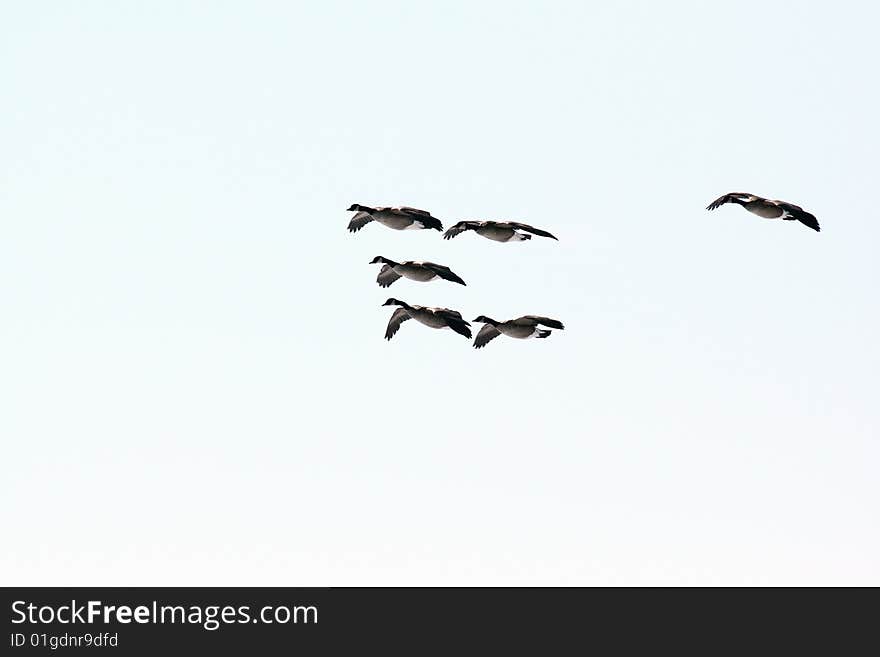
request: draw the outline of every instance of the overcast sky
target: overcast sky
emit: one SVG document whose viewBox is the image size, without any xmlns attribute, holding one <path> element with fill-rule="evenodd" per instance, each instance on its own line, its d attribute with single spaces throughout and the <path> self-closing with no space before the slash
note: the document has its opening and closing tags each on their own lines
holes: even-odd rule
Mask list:
<svg viewBox="0 0 880 657">
<path fill-rule="evenodd" d="M 880 143 L 876 7 L 867 2 L 761 2 L 465 2 L 423 3 L 157 2 L 16 2 L 0 8 L 0 400 L 1 580 L 8 585 L 880 584 L 880 453 L 877 160 Z M 461 336 L 408 321 L 391 343 L 384 342 L 388 296 L 502 319 L 541 313 L 566 323 L 547 340 L 498 339 L 478 352 Z M 354 236 L 345 230 L 351 203 L 425 207 L 448 226 L 460 219 L 511 219 L 548 229 L 560 238 L 501 245 L 467 233 L 447 242 L 435 231 L 395 232 L 373 222 Z M 796 202 L 818 217 L 823 231 L 758 218 L 731 204 L 707 213 L 707 203 L 732 190 Z M 376 255 L 448 264 L 468 285 L 399 281 L 386 291 L 375 284 Z"/>
</svg>

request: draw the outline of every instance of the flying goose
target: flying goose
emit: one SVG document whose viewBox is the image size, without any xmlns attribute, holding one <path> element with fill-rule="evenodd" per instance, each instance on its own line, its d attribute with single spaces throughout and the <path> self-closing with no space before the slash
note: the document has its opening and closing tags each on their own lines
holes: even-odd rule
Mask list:
<svg viewBox="0 0 880 657">
<path fill-rule="evenodd" d="M 553 332 L 537 327 L 541 325 L 560 330 L 565 328 L 560 321 L 540 316 L 528 315 L 503 322 L 499 322 L 486 316 L 482 315 L 472 321 L 485 323 L 483 327 L 478 333 L 474 342 L 474 348 L 479 349 L 501 334 L 511 337 L 523 339 L 532 338 L 546 338 Z"/>
<path fill-rule="evenodd" d="M 820 231 L 820 226 L 815 216 L 805 211 L 799 206 L 779 200 L 771 200 L 747 193 L 730 193 L 720 197 L 707 206 L 707 210 L 713 210 L 726 203 L 735 203 L 740 205 L 750 212 L 764 218 L 777 218 L 787 220 L 797 220 L 816 231 Z"/>
<path fill-rule="evenodd" d="M 382 306 L 395 305 L 400 307 L 392 315 L 388 324 L 385 335 L 385 340 L 390 340 L 397 332 L 403 322 L 412 318 L 429 327 L 440 329 L 448 328 L 470 339 L 472 335 L 469 322 L 464 321 L 459 312 L 444 308 L 434 308 L 408 304 L 402 301 L 390 297 Z"/>
<path fill-rule="evenodd" d="M 356 232 L 372 221 L 376 221 L 390 228 L 397 230 L 420 229 L 433 229 L 443 231 L 442 223 L 428 212 L 410 207 L 370 207 L 355 203 L 349 207 L 347 211 L 355 211 L 356 213 L 348 224 L 348 231 Z"/>
<path fill-rule="evenodd" d="M 369 264 L 384 263 L 377 278 L 377 282 L 380 287 L 388 287 L 397 280 L 402 277 L 421 282 L 425 282 L 440 278 L 460 284 L 467 285 L 462 279 L 445 266 L 429 262 L 410 261 L 396 262 L 381 256 L 376 256 Z"/>
<path fill-rule="evenodd" d="M 484 237 L 494 241 L 507 242 L 528 240 L 532 237 L 529 233 L 558 240 L 555 236 L 548 232 L 528 225 L 516 222 L 474 221 L 460 221 L 446 231 L 443 235 L 444 239 L 451 239 L 463 232 L 471 230 Z M 516 231 L 526 231 L 525 233 Z"/>
</svg>

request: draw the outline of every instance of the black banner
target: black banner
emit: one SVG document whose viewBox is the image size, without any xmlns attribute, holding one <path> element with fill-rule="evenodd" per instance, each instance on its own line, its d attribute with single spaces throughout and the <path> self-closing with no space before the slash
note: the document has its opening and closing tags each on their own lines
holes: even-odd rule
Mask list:
<svg viewBox="0 0 880 657">
<path fill-rule="evenodd" d="M 692 648 L 709 653 L 721 648 L 790 650 L 797 645 L 839 651 L 869 646 L 876 615 L 873 591 L 826 589 L 549 589 L 355 588 L 3 588 L 4 654 L 80 653 L 126 655 L 216 651 L 246 654 L 261 650 L 304 650 L 311 654 L 336 654 L 342 650 L 382 650 L 416 655 L 436 647 L 463 652 L 531 647 L 542 654 L 610 648 L 620 651 Z"/>
</svg>

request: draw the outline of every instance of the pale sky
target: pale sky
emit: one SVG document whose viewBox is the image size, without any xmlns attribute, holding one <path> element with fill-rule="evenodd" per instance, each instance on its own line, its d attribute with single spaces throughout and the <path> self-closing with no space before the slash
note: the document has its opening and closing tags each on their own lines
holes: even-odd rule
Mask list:
<svg viewBox="0 0 880 657">
<path fill-rule="evenodd" d="M 0 434 L 1 582 L 8 585 L 880 585 L 880 453 L 877 156 L 880 147 L 879 10 L 869 2 L 446 2 L 442 3 L 136 2 L 6 2 L 0 9 Z M 566 323 L 547 340 L 498 339 L 476 352 L 463 337 L 408 321 L 391 343 L 383 341 L 390 297 L 502 319 L 540 313 Z M 461 219 L 510 219 L 548 229 L 560 238 L 500 245 L 469 233 L 445 242 L 437 231 L 393 231 L 374 223 L 353 236 L 345 230 L 351 203 L 425 207 L 448 226 Z M 707 213 L 707 203 L 732 190 L 795 202 L 819 217 L 821 234 L 794 222 L 765 221 L 732 204 Z M 448 264 L 469 286 L 401 280 L 385 291 L 376 285 L 375 255 Z"/>
</svg>

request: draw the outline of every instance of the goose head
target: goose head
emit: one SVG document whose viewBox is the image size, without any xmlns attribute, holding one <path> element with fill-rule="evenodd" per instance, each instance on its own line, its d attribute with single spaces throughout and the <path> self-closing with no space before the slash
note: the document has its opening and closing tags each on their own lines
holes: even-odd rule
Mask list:
<svg viewBox="0 0 880 657">
<path fill-rule="evenodd" d="M 354 203 L 346 210 L 349 211 L 365 211 L 370 212 L 371 208 L 362 205 L 358 203 Z"/>
<path fill-rule="evenodd" d="M 494 325 L 498 325 L 496 324 L 500 323 L 484 315 L 481 315 L 472 321 L 478 323 L 485 323 Z"/>
<path fill-rule="evenodd" d="M 392 264 L 396 264 L 394 263 L 388 259 L 382 256 L 376 256 L 371 260 L 369 264 L 377 264 L 382 263 L 391 265 Z"/>
<path fill-rule="evenodd" d="M 394 305 L 398 306 L 405 307 L 408 305 L 406 303 L 401 301 L 394 298 L 388 298 L 386 302 L 381 305 L 386 306 Z"/>
</svg>

